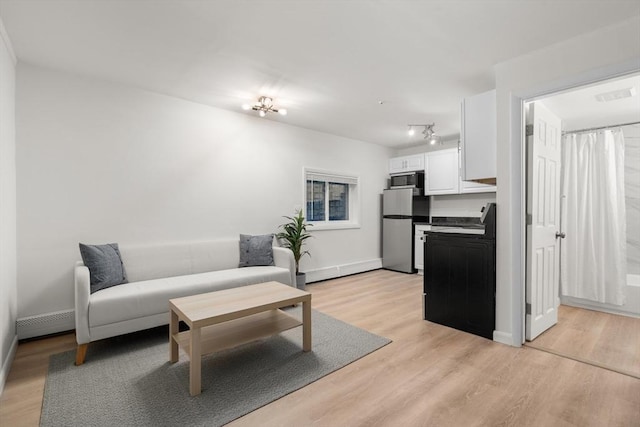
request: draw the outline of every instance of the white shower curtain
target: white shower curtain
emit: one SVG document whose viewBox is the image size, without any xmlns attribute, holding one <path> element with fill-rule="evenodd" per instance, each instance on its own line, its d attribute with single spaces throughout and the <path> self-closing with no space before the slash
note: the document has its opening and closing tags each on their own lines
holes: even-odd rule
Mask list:
<svg viewBox="0 0 640 427">
<path fill-rule="evenodd" d="M 561 247 L 561 290 L 563 295 L 623 306 L 625 297 L 624 292 L 626 281 L 626 228 L 624 182 L 624 138 L 621 130 L 605 130 L 595 132 L 566 134 L 563 141 L 562 166 L 562 228 L 566 235 Z"/>
</svg>

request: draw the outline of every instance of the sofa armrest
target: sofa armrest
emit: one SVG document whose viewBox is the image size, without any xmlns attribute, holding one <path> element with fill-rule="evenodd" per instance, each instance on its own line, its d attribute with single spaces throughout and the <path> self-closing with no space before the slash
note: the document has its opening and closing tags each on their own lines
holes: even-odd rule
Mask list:
<svg viewBox="0 0 640 427">
<path fill-rule="evenodd" d="M 295 266 L 295 261 L 293 253 L 290 249 L 279 247 L 273 246 L 273 252 L 274 262 L 275 266 L 288 269 L 290 272 L 290 283 L 285 283 L 295 288 L 296 287 Z"/>
<path fill-rule="evenodd" d="M 76 339 L 78 344 L 90 343 L 89 322 L 88 318 L 90 291 L 90 275 L 89 270 L 82 262 L 78 261 L 75 266 L 74 271 L 75 293 L 75 315 Z"/>
</svg>

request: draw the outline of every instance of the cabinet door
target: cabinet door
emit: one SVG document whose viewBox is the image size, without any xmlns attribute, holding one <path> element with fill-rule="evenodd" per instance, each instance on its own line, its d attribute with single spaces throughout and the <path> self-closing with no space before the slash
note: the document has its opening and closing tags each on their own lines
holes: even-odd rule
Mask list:
<svg viewBox="0 0 640 427">
<path fill-rule="evenodd" d="M 392 174 L 417 171 L 424 171 L 424 154 L 417 154 L 415 155 L 406 156 L 391 158 L 389 162 L 389 173 Z"/>
<path fill-rule="evenodd" d="M 401 173 L 405 171 L 406 158 L 402 157 L 398 157 L 396 158 L 391 158 L 389 161 L 389 172 L 390 174 Z"/>
<path fill-rule="evenodd" d="M 406 157 L 407 165 L 407 171 L 422 171 L 425 169 L 424 160 L 424 154 L 419 154 L 417 155 L 408 156 Z"/>
<path fill-rule="evenodd" d="M 424 270 L 424 237 L 420 234 L 416 234 L 414 238 L 414 265 L 415 269 L 420 270 Z"/>
<path fill-rule="evenodd" d="M 494 185 L 486 184 L 473 181 L 466 181 L 462 180 L 462 173 L 460 179 L 460 188 L 459 186 L 460 193 L 479 193 L 492 192 L 496 192 L 496 186 Z M 462 154 L 460 151 L 460 157 Z"/>
<path fill-rule="evenodd" d="M 416 269 L 420 270 L 424 270 L 424 246 L 426 241 L 426 237 L 423 231 L 427 231 L 431 229 L 431 225 L 420 224 L 415 226 L 414 247 L 414 265 Z"/>
<path fill-rule="evenodd" d="M 426 153 L 425 192 L 426 195 L 459 194 L 459 179 L 458 152 L 458 148 L 454 148 Z"/>
<path fill-rule="evenodd" d="M 461 110 L 461 144 L 462 154 L 461 175 L 463 180 L 471 180 L 490 179 L 496 177 L 496 146 L 497 142 L 496 103 L 496 91 L 492 90 L 463 100 Z"/>
</svg>

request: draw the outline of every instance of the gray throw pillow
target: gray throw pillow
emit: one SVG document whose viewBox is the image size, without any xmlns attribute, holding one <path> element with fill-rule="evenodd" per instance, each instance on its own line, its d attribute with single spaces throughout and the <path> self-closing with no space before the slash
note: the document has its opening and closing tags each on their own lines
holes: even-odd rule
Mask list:
<svg viewBox="0 0 640 427">
<path fill-rule="evenodd" d="M 273 251 L 273 234 L 261 235 L 256 236 L 240 234 L 240 240 L 239 244 L 240 252 L 240 258 L 239 267 L 260 266 L 274 266 Z"/>
<path fill-rule="evenodd" d="M 84 265 L 88 267 L 90 274 L 90 292 L 93 293 L 103 289 L 128 282 L 117 243 L 98 245 L 87 245 L 80 243 L 79 247 Z"/>
</svg>

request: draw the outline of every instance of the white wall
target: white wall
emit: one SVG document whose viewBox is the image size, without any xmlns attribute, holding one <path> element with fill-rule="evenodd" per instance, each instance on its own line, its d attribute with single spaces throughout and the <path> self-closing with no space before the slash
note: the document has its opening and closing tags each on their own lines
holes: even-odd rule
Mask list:
<svg viewBox="0 0 640 427">
<path fill-rule="evenodd" d="M 488 192 L 486 193 L 473 193 L 449 195 L 440 195 L 430 196 L 430 216 L 435 217 L 475 217 L 479 218 L 483 215 L 481 210 L 488 203 L 496 203 L 496 192 Z"/>
<path fill-rule="evenodd" d="M 497 215 L 498 219 L 497 238 L 497 252 L 496 333 L 493 338 L 512 345 L 520 345 L 522 339 L 524 276 L 523 202 L 522 131 L 519 114 L 522 99 L 542 96 L 556 91 L 589 83 L 621 73 L 640 69 L 640 18 L 635 17 L 624 22 L 576 37 L 503 63 L 496 66 L 497 111 L 497 156 Z"/>
<path fill-rule="evenodd" d="M 454 138 L 445 140 L 442 140 L 442 144 L 432 145 L 428 143 L 424 143 L 412 144 L 411 146 L 401 147 L 397 148 L 395 152 L 394 156 L 401 156 L 424 153 L 431 151 L 435 151 L 457 147 L 459 144 L 459 137 Z"/>
<path fill-rule="evenodd" d="M 626 239 L 627 245 L 627 274 L 637 275 L 640 276 L 640 125 L 628 126 L 622 128 L 625 139 L 625 191 L 627 235 Z M 636 307 L 640 313 L 640 304 Z M 640 116 L 640 110 L 636 113 Z M 640 108 L 640 99 L 638 104 Z"/>
<path fill-rule="evenodd" d="M 49 70 L 21 63 L 18 67 L 17 123 L 18 139 L 17 159 L 18 181 L 18 310 L 19 318 L 73 308 L 72 265 L 79 259 L 78 242 L 93 243 L 117 242 L 121 244 L 199 240 L 234 237 L 241 233 L 271 233 L 302 203 L 304 166 L 360 175 L 361 181 L 361 229 L 316 231 L 308 245 L 313 257 L 304 259 L 300 269 L 307 272 L 337 265 L 380 259 L 380 194 L 386 183 L 389 148 L 295 127 L 243 113 L 232 112 L 102 81 Z"/>
<path fill-rule="evenodd" d="M 0 394 L 3 389 L 17 345 L 16 329 L 17 309 L 16 252 L 16 198 L 15 113 L 15 78 L 16 58 L 3 24 L 0 19 Z"/>
</svg>

